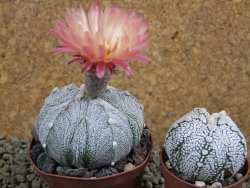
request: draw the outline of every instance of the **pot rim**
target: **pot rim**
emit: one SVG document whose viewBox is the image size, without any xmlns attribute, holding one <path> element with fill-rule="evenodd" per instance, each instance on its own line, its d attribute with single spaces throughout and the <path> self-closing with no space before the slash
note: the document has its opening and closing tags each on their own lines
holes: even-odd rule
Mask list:
<svg viewBox="0 0 250 188">
<path fill-rule="evenodd" d="M 98 178 L 94 177 L 87 178 L 81 177 L 76 177 L 66 176 L 55 174 L 48 173 L 44 172 L 38 168 L 36 164 L 34 162 L 31 157 L 30 152 L 29 153 L 29 157 L 30 161 L 34 167 L 36 171 L 40 174 L 44 176 L 48 176 L 56 178 L 61 178 L 74 180 L 78 180 L 93 181 L 93 182 L 96 181 L 104 180 L 117 177 L 123 176 L 137 170 L 138 169 L 142 168 L 148 163 L 153 146 L 152 136 L 151 134 L 150 139 L 151 143 L 150 148 L 145 159 L 144 159 L 143 163 L 140 164 L 129 170 L 122 172 L 116 173 L 118 174 L 113 174 L 109 176 L 99 177 Z M 33 137 L 31 143 L 30 141 L 29 151 L 31 151 L 31 147 L 32 147 L 35 141 Z"/>
<path fill-rule="evenodd" d="M 161 157 L 160 157 L 161 159 L 162 169 L 167 172 L 168 172 L 169 175 L 173 178 L 185 184 L 186 185 L 196 187 L 194 184 L 189 183 L 186 181 L 176 176 L 171 172 L 168 169 L 163 159 L 163 152 L 165 152 L 165 150 L 166 149 L 162 148 L 161 153 Z M 223 188 L 235 188 L 233 187 L 237 184 L 244 183 L 250 174 L 250 161 L 247 157 L 245 164 L 244 162 L 244 166 L 247 165 L 247 170 L 246 172 L 240 180 L 228 186 L 224 186 Z"/>
</svg>

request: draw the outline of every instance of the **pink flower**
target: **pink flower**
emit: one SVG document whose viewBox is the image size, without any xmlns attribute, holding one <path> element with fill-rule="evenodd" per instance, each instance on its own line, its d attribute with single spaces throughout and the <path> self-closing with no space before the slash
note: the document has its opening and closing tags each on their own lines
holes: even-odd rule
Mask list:
<svg viewBox="0 0 250 188">
<path fill-rule="evenodd" d="M 62 41 L 62 44 L 55 49 L 54 54 L 65 53 L 69 53 L 74 55 L 72 59 L 68 62 L 69 64 L 79 62 L 82 64 L 82 72 L 91 70 L 95 68 L 98 78 L 102 78 L 106 70 L 111 70 L 118 68 L 124 69 L 128 75 L 132 75 L 129 63 L 132 60 L 136 60 L 144 62 L 148 62 L 149 58 L 141 53 L 141 51 L 147 48 L 150 43 L 150 35 L 147 31 L 147 23 L 134 12 L 128 12 L 127 10 L 113 6 L 109 6 L 102 10 L 99 7 L 97 3 L 91 5 L 89 12 L 86 14 L 82 8 L 74 9 L 68 9 L 64 15 L 64 19 L 60 18 L 56 20 L 56 24 L 55 28 L 49 30 L 53 35 Z"/>
</svg>

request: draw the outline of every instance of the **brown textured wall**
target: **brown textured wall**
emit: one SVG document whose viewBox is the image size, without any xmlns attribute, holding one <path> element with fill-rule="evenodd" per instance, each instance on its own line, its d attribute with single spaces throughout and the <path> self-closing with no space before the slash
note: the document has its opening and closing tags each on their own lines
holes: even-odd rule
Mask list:
<svg viewBox="0 0 250 188">
<path fill-rule="evenodd" d="M 136 63 L 132 65 L 135 75 L 131 80 L 123 73 L 113 76 L 111 84 L 115 87 L 128 90 L 145 106 L 146 121 L 152 131 L 156 143 L 162 143 L 166 132 L 171 123 L 195 107 L 205 107 L 211 112 L 216 112 L 225 109 L 242 130 L 247 139 L 250 148 L 250 30 L 250 0 L 211 0 L 207 1 L 199 0 L 139 0 L 113 1 L 103 0 L 100 4 L 111 2 L 128 9 L 135 10 L 149 21 L 150 29 L 152 36 L 152 44 L 148 52 L 152 59 L 151 63 L 147 65 Z M 67 66 L 64 62 L 68 58 L 64 56 L 55 57 L 51 55 L 51 49 L 58 43 L 47 31 L 54 23 L 56 16 L 62 13 L 66 7 L 78 6 L 81 2 L 86 9 L 90 1 L 76 0 L 0 0 L 0 127 L 0 131 L 11 136 L 15 135 L 20 137 L 29 136 L 37 115 L 44 99 L 55 86 L 61 86 L 73 83 L 80 85 L 83 81 L 78 65 Z"/>
</svg>

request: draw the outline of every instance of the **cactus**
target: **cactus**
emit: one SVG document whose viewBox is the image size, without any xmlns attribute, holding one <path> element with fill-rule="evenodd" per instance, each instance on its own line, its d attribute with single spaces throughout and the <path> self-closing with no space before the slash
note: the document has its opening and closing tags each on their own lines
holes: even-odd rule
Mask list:
<svg viewBox="0 0 250 188">
<path fill-rule="evenodd" d="M 144 126 L 144 116 L 143 107 L 130 94 L 108 86 L 107 85 L 112 73 L 119 69 L 123 69 L 130 77 L 132 74 L 129 64 L 131 60 L 138 60 L 146 63 L 150 59 L 141 52 L 148 47 L 150 43 L 150 35 L 147 31 L 147 24 L 144 19 L 137 15 L 137 14 L 115 6 L 108 6 L 104 9 L 100 9 L 98 1 L 91 5 L 87 15 L 82 7 L 65 10 L 64 18 L 57 18 L 55 28 L 49 30 L 53 35 L 61 41 L 54 51 L 55 55 L 62 53 L 71 54 L 72 57 L 68 63 L 81 63 L 81 70 L 85 75 L 85 84 L 79 88 L 72 85 L 67 86 L 59 89 L 55 88 L 46 100 L 37 118 L 35 128 L 39 140 L 45 149 L 48 155 L 63 166 L 96 168 L 106 165 L 112 165 L 119 160 L 129 154 L 133 147 L 136 147 L 139 143 Z"/>
<path fill-rule="evenodd" d="M 85 84 L 81 88 L 71 85 L 61 88 L 57 88 L 52 91 L 46 100 L 37 119 L 35 129 L 41 143 L 50 157 L 62 165 L 66 166 L 95 168 L 113 164 L 128 154 L 133 148 L 139 144 L 140 139 L 144 125 L 144 118 L 143 107 L 136 100 L 133 96 L 126 92 L 107 86 L 110 75 L 108 71 L 101 80 L 97 77 L 94 71 L 85 72 Z"/>
<path fill-rule="evenodd" d="M 244 165 L 247 155 L 247 146 L 244 137 L 236 125 L 227 114 L 225 111 L 218 113 L 210 114 L 203 108 L 196 108 L 174 123 L 168 131 L 164 145 L 165 151 L 174 170 L 178 176 L 186 180 L 195 181 L 204 181 L 208 183 L 212 183 L 218 181 L 224 181 L 225 175 L 235 175 Z"/>
</svg>

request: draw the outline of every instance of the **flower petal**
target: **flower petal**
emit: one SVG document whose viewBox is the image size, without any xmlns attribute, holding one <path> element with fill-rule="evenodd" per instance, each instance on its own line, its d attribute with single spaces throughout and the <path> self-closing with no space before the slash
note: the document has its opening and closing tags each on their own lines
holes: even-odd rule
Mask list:
<svg viewBox="0 0 250 188">
<path fill-rule="evenodd" d="M 125 70 L 126 73 L 130 76 L 132 76 L 133 75 L 130 67 L 129 68 L 129 63 L 125 61 L 117 60 L 115 60 L 114 63 L 116 66 L 122 68 L 124 70 Z"/>
<path fill-rule="evenodd" d="M 56 55 L 64 52 L 65 54 L 65 52 L 68 53 L 74 53 L 75 51 L 75 50 L 69 47 L 65 46 L 57 46 L 53 51 L 53 55 Z"/>
<path fill-rule="evenodd" d="M 105 73 L 105 67 L 104 63 L 98 63 L 96 69 L 97 76 L 100 80 L 104 75 Z"/>
<path fill-rule="evenodd" d="M 97 33 L 99 29 L 99 22 L 100 14 L 99 7 L 97 3 L 92 3 L 90 9 L 88 13 L 88 21 L 91 32 L 95 35 L 96 31 Z"/>
<path fill-rule="evenodd" d="M 82 67 L 81 72 L 86 72 L 91 69 L 91 68 L 93 64 L 94 63 L 89 62 L 85 62 Z"/>
<path fill-rule="evenodd" d="M 84 60 L 83 59 L 82 57 L 75 57 L 77 58 L 73 58 L 67 63 L 70 64 L 76 63 Z"/>
<path fill-rule="evenodd" d="M 148 56 L 140 54 L 137 54 L 133 56 L 133 59 L 140 61 L 142 61 L 143 63 L 147 63 L 151 60 L 150 59 Z"/>
</svg>

